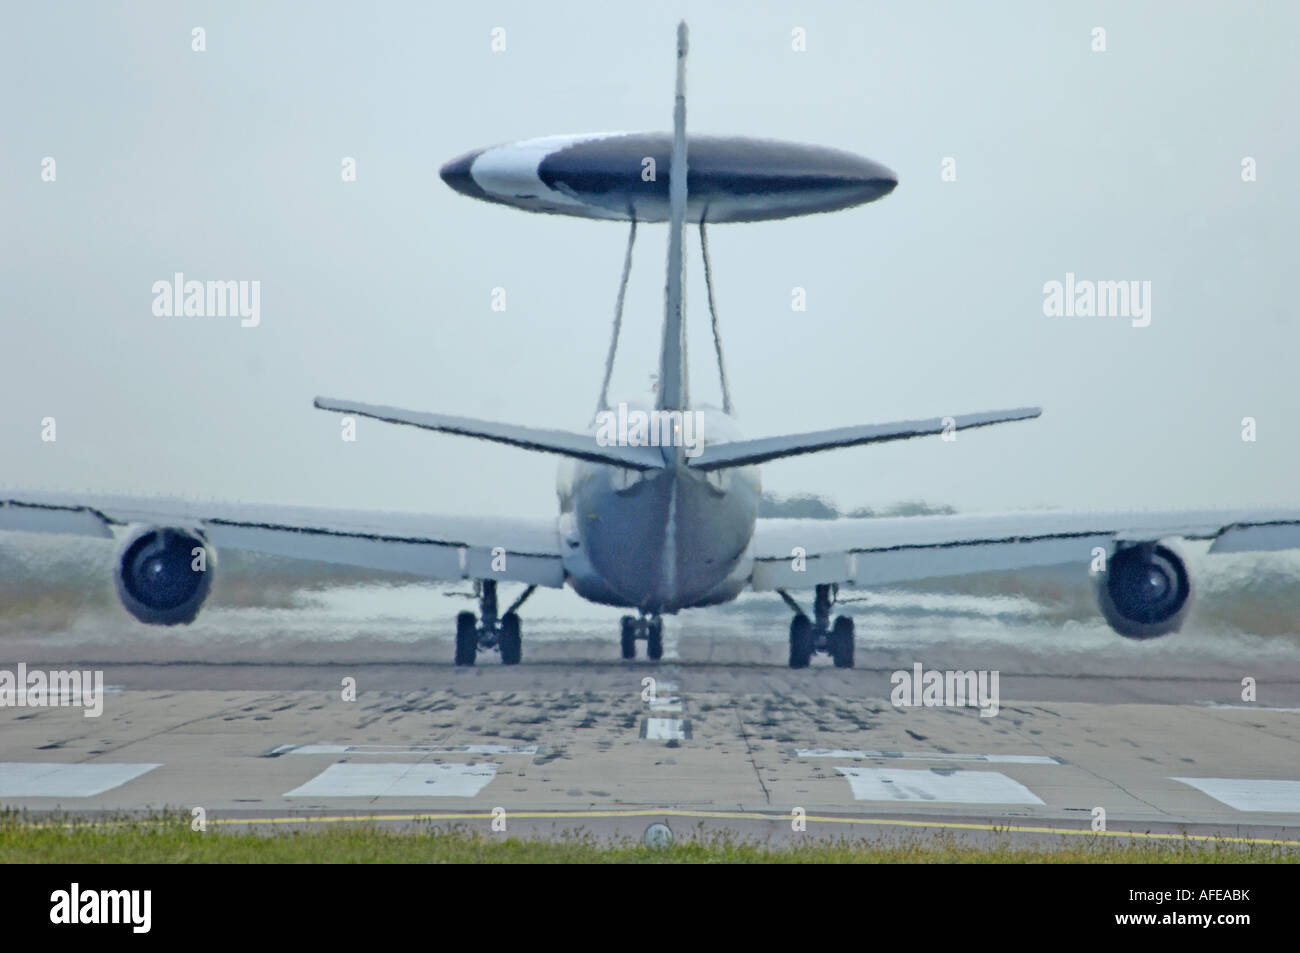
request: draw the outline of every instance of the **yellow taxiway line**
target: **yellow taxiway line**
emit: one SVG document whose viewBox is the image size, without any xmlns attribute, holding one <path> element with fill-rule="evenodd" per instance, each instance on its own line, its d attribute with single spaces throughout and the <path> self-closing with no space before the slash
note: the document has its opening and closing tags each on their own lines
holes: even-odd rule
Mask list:
<svg viewBox="0 0 1300 953">
<path fill-rule="evenodd" d="M 1300 847 L 1300 840 L 1292 840 L 1219 835 L 1115 830 L 1094 831 L 1090 828 L 1074 828 L 976 823 L 807 815 L 804 820 L 817 823 L 882 826 L 921 829 L 940 829 L 1004 833 L 1022 833 L 1093 837 L 1108 837 Z M 623 810 L 506 811 L 507 819 L 564 820 L 670 817 L 719 820 L 747 820 L 790 823 L 792 815 L 737 811 L 706 811 L 675 809 L 632 809 Z M 489 812 L 450 812 L 353 815 L 286 816 L 263 818 L 209 818 L 207 823 L 224 825 L 297 824 L 415 821 L 491 821 L 495 816 Z"/>
<path fill-rule="evenodd" d="M 1094 837 L 1128 838 L 1152 840 L 1300 847 L 1300 840 L 1204 834 L 1115 830 L 1094 831 L 1090 828 L 1072 828 L 984 823 L 890 819 L 856 816 L 806 815 L 803 820 L 814 823 L 905 828 L 927 830 L 947 830 Z M 680 818 L 731 821 L 759 821 L 788 823 L 794 819 L 792 815 L 755 812 L 672 809 L 629 809 L 625 810 L 562 810 L 506 811 L 507 819 L 550 820 L 579 820 L 651 818 Z M 207 817 L 206 824 L 232 826 L 438 821 L 493 821 L 492 812 L 445 812 L 441 813 L 416 813 L 282 816 L 253 818 Z M 148 822 L 150 818 L 112 818 L 103 820 L 81 819 L 74 821 L 33 823 L 32 828 L 113 826 Z M 177 821 L 188 821 L 188 817 L 178 816 Z"/>
</svg>

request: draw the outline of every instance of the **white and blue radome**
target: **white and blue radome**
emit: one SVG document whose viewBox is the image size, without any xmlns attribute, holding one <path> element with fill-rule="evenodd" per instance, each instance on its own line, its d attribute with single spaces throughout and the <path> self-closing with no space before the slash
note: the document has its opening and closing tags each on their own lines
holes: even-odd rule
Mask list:
<svg viewBox="0 0 1300 953">
<path fill-rule="evenodd" d="M 553 136 L 524 140 L 472 151 L 443 165 L 440 175 L 447 184 L 464 195 L 525 210 L 597 219 L 646 222 L 668 222 L 672 134 L 609 132 Z M 718 223 L 762 221 L 851 208 L 886 196 L 899 184 L 895 172 L 872 160 L 833 148 L 757 138 L 693 135 L 687 137 L 688 173 L 686 222 Z"/>
</svg>

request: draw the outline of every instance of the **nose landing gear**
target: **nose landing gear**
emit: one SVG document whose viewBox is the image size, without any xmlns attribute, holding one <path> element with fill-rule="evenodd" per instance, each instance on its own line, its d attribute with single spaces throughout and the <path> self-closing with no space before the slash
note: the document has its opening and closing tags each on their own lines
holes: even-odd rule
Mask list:
<svg viewBox="0 0 1300 953">
<path fill-rule="evenodd" d="M 634 659 L 636 655 L 636 641 L 643 639 L 647 642 L 646 654 L 649 659 L 658 660 L 663 657 L 662 618 L 657 614 L 649 616 L 642 614 L 639 618 L 629 615 L 622 617 L 620 624 L 621 655 L 623 659 Z"/>
<path fill-rule="evenodd" d="M 535 585 L 529 586 L 499 618 L 495 580 L 476 580 L 475 587 L 480 605 L 480 613 L 477 619 L 474 612 L 464 611 L 457 615 L 456 625 L 455 664 L 459 666 L 473 666 L 479 649 L 498 649 L 503 665 L 514 665 L 520 663 L 522 651 L 522 626 L 517 610 L 536 589 Z"/>
<path fill-rule="evenodd" d="M 789 667 L 795 669 L 808 667 L 814 654 L 819 651 L 830 654 L 836 668 L 852 668 L 854 664 L 854 623 L 851 617 L 840 615 L 831 624 L 830 613 L 837 594 L 837 586 L 829 584 L 816 585 L 813 619 L 809 618 L 800 605 L 784 590 L 777 590 L 782 598 L 796 613 L 790 627 L 789 656 Z"/>
</svg>

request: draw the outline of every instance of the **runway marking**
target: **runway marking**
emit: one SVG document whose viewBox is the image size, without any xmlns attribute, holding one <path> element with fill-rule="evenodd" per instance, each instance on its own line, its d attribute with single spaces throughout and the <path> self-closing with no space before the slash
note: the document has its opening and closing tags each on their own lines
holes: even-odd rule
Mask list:
<svg viewBox="0 0 1300 953">
<path fill-rule="evenodd" d="M 1227 704 L 1212 702 L 1199 702 L 1198 705 L 1209 708 L 1290 713 L 1300 712 L 1300 707 L 1269 707 L 1250 704 Z"/>
<path fill-rule="evenodd" d="M 475 797 L 495 777 L 497 765 L 489 763 L 475 764 L 400 763 L 341 763 L 332 765 L 323 772 L 299 787 L 285 793 L 285 797 Z"/>
<path fill-rule="evenodd" d="M 817 823 L 926 829 L 1071 836 L 1098 838 L 1119 838 L 1300 847 L 1300 840 L 1170 832 L 1108 830 L 1096 831 L 1089 828 L 1035 826 L 983 823 L 889 819 L 866 816 L 833 816 L 809 815 L 805 820 Z M 785 825 L 790 824 L 790 815 L 739 811 L 703 811 L 668 808 L 664 809 L 536 811 L 512 811 L 509 816 L 514 819 L 559 820 L 661 818 L 676 817 L 694 819 L 765 821 Z M 227 825 L 326 824 L 393 822 L 494 820 L 492 813 L 476 812 L 456 812 L 434 813 L 407 813 L 351 815 L 281 816 L 254 818 L 208 818 L 208 824 Z M 135 823 L 131 821 L 103 821 L 105 825 Z M 65 824 L 34 824 L 33 827 L 70 826 Z"/>
<path fill-rule="evenodd" d="M 836 770 L 848 779 L 855 799 L 861 801 L 925 801 L 939 803 L 997 804 L 1020 804 L 1043 805 L 1043 801 L 1018 782 L 998 772 L 960 770 L 863 768 L 837 766 Z"/>
<path fill-rule="evenodd" d="M 1290 780 L 1201 778 L 1187 778 L 1179 777 L 1170 779 L 1193 787 L 1212 798 L 1239 811 L 1248 812 L 1285 813 L 1300 813 L 1300 781 Z"/>
<path fill-rule="evenodd" d="M 688 720 L 650 717 L 642 720 L 640 737 L 647 740 L 688 740 L 691 736 L 690 724 Z"/>
<path fill-rule="evenodd" d="M 162 765 L 154 763 L 99 763 L 87 764 L 2 762 L 0 766 L 0 796 L 13 798 L 28 797 L 87 797 L 97 795 L 127 783 Z"/>
<path fill-rule="evenodd" d="M 689 720 L 682 718 L 660 717 L 649 716 L 642 719 L 638 736 L 645 740 L 674 741 L 687 740 L 691 738 L 691 729 Z M 674 680 L 655 678 L 655 694 L 647 700 L 647 707 L 650 712 L 662 715 L 673 714 L 681 715 L 685 712 L 686 702 L 680 691 L 679 683 Z M 676 675 L 676 667 L 669 667 L 666 673 Z"/>
<path fill-rule="evenodd" d="M 453 754 L 457 753 L 487 755 L 537 755 L 540 749 L 538 745 L 508 745 L 486 744 L 450 745 L 395 745 L 363 744 L 351 745 L 322 743 L 318 744 L 287 744 L 278 746 L 266 753 L 265 757 L 276 757 L 286 754 L 314 755 L 319 754 L 342 755 Z"/>
<path fill-rule="evenodd" d="M 795 753 L 798 758 L 829 758 L 859 760 L 875 759 L 922 760 L 1018 764 L 1037 764 L 1058 765 L 1063 763 L 1052 757 L 1041 755 L 945 753 L 939 752 L 910 752 L 868 751 L 822 748 L 796 749 Z"/>
</svg>

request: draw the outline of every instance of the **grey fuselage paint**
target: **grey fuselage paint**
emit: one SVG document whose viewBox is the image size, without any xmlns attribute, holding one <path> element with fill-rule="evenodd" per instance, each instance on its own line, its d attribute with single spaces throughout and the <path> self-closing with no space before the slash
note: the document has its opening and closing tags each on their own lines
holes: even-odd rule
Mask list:
<svg viewBox="0 0 1300 953">
<path fill-rule="evenodd" d="M 734 599 L 748 585 L 752 566 L 752 541 L 761 493 L 759 468 L 748 466 L 705 473 L 691 468 L 680 454 L 665 454 L 670 463 L 663 470 L 633 471 L 609 465 L 573 460 L 562 462 L 557 483 L 560 511 L 558 525 L 566 574 L 575 592 L 589 601 L 653 613 L 674 613 L 682 609 L 719 604 Z M 740 438 L 733 419 L 714 408 L 698 408 L 706 445 Z"/>
</svg>

